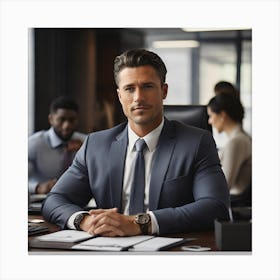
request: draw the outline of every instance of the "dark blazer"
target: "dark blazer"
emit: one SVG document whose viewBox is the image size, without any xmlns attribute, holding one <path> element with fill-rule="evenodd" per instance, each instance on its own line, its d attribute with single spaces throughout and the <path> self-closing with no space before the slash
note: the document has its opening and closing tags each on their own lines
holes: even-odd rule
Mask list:
<svg viewBox="0 0 280 280">
<path fill-rule="evenodd" d="M 149 198 L 149 210 L 153 211 L 158 221 L 160 234 L 182 232 L 186 232 L 211 228 L 215 218 L 228 219 L 229 196 L 227 184 L 221 168 L 214 140 L 208 131 L 184 125 L 178 122 L 166 119 L 160 136 L 152 168 Z M 60 226 L 61 228 L 65 228 L 69 217 L 75 212 L 81 210 L 93 196 L 98 208 L 108 208 L 117 207 L 122 213 L 122 189 L 124 169 L 128 139 L 127 124 L 123 123 L 111 129 L 97 132 L 90 134 L 81 148 L 77 153 L 72 165 L 60 178 L 52 190 L 48 195 L 42 208 L 42 212 L 45 219 Z"/>
</svg>

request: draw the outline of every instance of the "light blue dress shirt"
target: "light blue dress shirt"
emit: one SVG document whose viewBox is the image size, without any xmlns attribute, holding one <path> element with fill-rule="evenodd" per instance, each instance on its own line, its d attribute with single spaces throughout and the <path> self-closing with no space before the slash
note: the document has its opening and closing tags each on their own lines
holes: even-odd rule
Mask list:
<svg viewBox="0 0 280 280">
<path fill-rule="evenodd" d="M 63 157 L 64 151 L 63 144 L 63 140 L 58 137 L 54 131 L 52 127 L 49 130 L 37 132 L 28 138 L 28 173 L 29 177 L 28 182 L 29 191 L 31 194 L 35 193 L 36 187 L 38 183 L 42 182 L 56 178 L 57 180 L 65 170 L 65 166 Z M 74 132 L 71 138 L 71 140 L 77 139 L 83 141 L 86 137 L 86 135 L 78 132 Z M 70 157 L 73 159 L 76 153 L 77 152 L 71 152 Z"/>
</svg>

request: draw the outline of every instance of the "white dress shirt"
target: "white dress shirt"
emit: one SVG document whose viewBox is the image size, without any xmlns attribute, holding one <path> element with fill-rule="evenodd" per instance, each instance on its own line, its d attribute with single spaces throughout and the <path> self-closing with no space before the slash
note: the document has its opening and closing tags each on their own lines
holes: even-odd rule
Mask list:
<svg viewBox="0 0 280 280">
<path fill-rule="evenodd" d="M 151 174 L 152 167 L 154 156 L 157 146 L 159 138 L 161 132 L 163 127 L 164 121 L 162 120 L 161 124 L 156 128 L 148 134 L 141 139 L 145 140 L 147 147 L 143 152 L 145 161 L 145 194 L 144 205 L 145 211 L 150 213 L 152 224 L 152 233 L 158 233 L 158 224 L 154 215 L 148 208 L 149 202 L 149 194 Z M 125 164 L 123 187 L 122 204 L 124 214 L 128 216 L 129 203 L 131 188 L 133 177 L 135 163 L 137 154 L 135 148 L 135 143 L 139 138 L 139 136 L 133 132 L 133 131 L 128 125 L 128 145 Z"/>
<path fill-rule="evenodd" d="M 151 217 L 152 234 L 160 232 L 157 221 L 151 210 L 150 212 L 148 207 L 149 203 L 149 194 L 150 184 L 152 165 L 160 134 L 162 130 L 164 122 L 164 118 L 160 125 L 148 134 L 142 138 L 146 141 L 147 147 L 144 151 L 145 167 L 145 194 L 144 205 L 145 211 L 149 213 Z M 136 159 L 137 154 L 135 148 L 135 143 L 140 137 L 128 126 L 128 144 L 125 163 L 124 176 L 123 182 L 122 205 L 124 215 L 129 215 L 129 203 L 131 187 Z M 73 222 L 77 214 L 85 211 L 81 211 L 73 214 L 69 219 L 67 223 L 67 226 L 72 229 L 75 229 Z"/>
</svg>

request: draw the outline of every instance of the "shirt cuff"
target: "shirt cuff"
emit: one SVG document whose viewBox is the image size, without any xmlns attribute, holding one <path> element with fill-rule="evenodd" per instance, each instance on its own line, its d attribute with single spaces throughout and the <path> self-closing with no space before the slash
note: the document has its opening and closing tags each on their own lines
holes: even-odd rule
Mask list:
<svg viewBox="0 0 280 280">
<path fill-rule="evenodd" d="M 150 214 L 151 220 L 151 226 L 152 234 L 158 234 L 159 232 L 159 226 L 156 218 L 153 212 L 152 211 L 148 211 L 149 216 Z"/>
<path fill-rule="evenodd" d="M 76 227 L 74 225 L 74 221 L 76 216 L 81 213 L 89 213 L 86 211 L 79 211 L 74 213 L 73 213 L 70 217 L 67 222 L 67 228 L 76 230 Z"/>
</svg>

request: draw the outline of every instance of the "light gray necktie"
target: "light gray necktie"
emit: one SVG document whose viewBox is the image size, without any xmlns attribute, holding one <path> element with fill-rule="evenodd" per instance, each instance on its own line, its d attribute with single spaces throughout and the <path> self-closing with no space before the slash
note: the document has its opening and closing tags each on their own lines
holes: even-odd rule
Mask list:
<svg viewBox="0 0 280 280">
<path fill-rule="evenodd" d="M 136 159 L 133 179 L 131 188 L 130 199 L 129 210 L 129 214 L 132 215 L 144 212 L 144 205 L 145 183 L 145 164 L 143 152 L 146 146 L 146 142 L 142 139 L 139 138 L 135 143 L 135 146 L 137 154 Z"/>
</svg>

